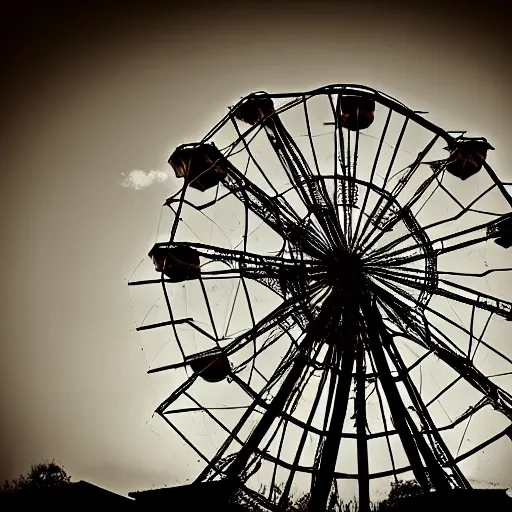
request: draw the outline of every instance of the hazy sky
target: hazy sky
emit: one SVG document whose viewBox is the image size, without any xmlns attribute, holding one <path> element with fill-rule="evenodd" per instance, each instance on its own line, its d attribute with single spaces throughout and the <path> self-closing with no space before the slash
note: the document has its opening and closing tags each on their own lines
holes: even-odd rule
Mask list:
<svg viewBox="0 0 512 512">
<path fill-rule="evenodd" d="M 91 8 L 58 14 L 48 6 L 3 19 L 3 50 L 7 59 L 2 83 L 1 148 L 2 175 L 1 200 L 3 292 L 2 299 L 0 478 L 15 476 L 42 458 L 56 458 L 75 479 L 85 479 L 119 492 L 181 482 L 183 477 L 173 457 L 173 435 L 150 417 L 159 400 L 146 373 L 147 363 L 135 331 L 126 280 L 153 243 L 161 206 L 172 188 L 167 159 L 176 145 L 200 139 L 234 102 L 250 92 L 305 90 L 330 83 L 361 83 L 388 93 L 414 109 L 430 111 L 429 119 L 445 128 L 486 136 L 496 149 L 488 159 L 500 176 L 512 178 L 508 117 L 511 105 L 510 39 L 505 15 L 485 1 L 486 10 L 457 2 L 400 5 L 396 2 L 302 2 L 212 3 L 213 8 L 194 1 L 194 9 L 179 4 L 165 10 L 146 3 L 145 10 Z M 152 186 L 132 175 L 141 188 L 123 187 L 123 182 L 133 170 L 152 172 Z"/>
</svg>

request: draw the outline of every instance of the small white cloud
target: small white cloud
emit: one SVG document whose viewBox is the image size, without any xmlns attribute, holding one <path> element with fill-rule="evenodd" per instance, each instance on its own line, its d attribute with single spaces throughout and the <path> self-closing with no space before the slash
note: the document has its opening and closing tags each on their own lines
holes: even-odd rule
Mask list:
<svg viewBox="0 0 512 512">
<path fill-rule="evenodd" d="M 147 172 L 140 170 L 133 170 L 126 175 L 125 173 L 120 173 L 124 176 L 124 180 L 121 185 L 126 188 L 131 188 L 136 190 L 148 187 L 156 182 L 163 183 L 168 179 L 168 174 L 162 171 L 151 170 Z"/>
<path fill-rule="evenodd" d="M 511 488 L 506 491 L 507 497 L 508 495 L 511 499 L 512 498 L 512 488 Z"/>
</svg>

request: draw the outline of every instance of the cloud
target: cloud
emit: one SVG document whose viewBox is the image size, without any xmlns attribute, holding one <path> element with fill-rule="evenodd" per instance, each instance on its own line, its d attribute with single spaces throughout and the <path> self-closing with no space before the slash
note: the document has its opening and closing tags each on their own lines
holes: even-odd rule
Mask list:
<svg viewBox="0 0 512 512">
<path fill-rule="evenodd" d="M 140 170 L 133 170 L 128 173 L 129 174 L 121 173 L 123 177 L 124 175 L 124 180 L 121 185 L 126 188 L 131 188 L 136 190 L 148 187 L 157 182 L 164 183 L 168 178 L 168 174 L 162 171 L 151 170 L 147 172 Z"/>
</svg>

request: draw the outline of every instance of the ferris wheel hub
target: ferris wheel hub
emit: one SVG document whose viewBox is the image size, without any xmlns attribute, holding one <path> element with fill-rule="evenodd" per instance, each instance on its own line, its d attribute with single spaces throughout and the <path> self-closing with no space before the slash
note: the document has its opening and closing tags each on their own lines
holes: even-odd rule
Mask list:
<svg viewBox="0 0 512 512">
<path fill-rule="evenodd" d="M 342 290 L 354 293 L 361 289 L 365 276 L 364 267 L 360 255 L 350 249 L 344 248 L 338 248 L 332 254 L 327 263 L 327 269 L 328 281 L 334 286 L 339 286 Z"/>
</svg>

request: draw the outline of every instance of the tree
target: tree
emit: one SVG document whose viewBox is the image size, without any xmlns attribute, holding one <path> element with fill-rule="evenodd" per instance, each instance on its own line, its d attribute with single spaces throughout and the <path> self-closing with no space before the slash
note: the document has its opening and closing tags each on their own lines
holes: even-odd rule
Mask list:
<svg viewBox="0 0 512 512">
<path fill-rule="evenodd" d="M 420 495 L 424 493 L 424 492 L 421 486 L 416 480 L 412 480 L 406 481 L 399 480 L 391 483 L 391 489 L 387 498 L 383 501 L 381 505 L 384 510 L 389 507 L 391 507 L 402 501 L 404 498 L 408 498 Z"/>
<path fill-rule="evenodd" d="M 52 461 L 44 461 L 32 466 L 26 475 L 20 475 L 19 478 L 4 482 L 0 487 L 0 492 L 2 493 L 26 490 L 32 490 L 46 488 L 53 488 L 62 486 L 71 483 L 71 479 L 62 466 L 58 465 L 53 459 Z"/>
</svg>

